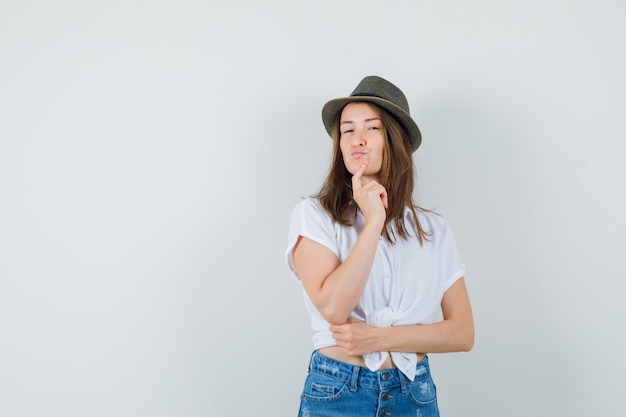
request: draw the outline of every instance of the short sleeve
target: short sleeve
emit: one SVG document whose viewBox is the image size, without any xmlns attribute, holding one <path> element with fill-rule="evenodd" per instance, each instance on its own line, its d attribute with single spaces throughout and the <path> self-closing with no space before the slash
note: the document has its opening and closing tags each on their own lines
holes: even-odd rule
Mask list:
<svg viewBox="0 0 626 417">
<path fill-rule="evenodd" d="M 308 198 L 298 203 L 294 208 L 291 219 L 291 224 L 288 237 L 288 244 L 285 256 L 288 267 L 295 279 L 300 280 L 293 258 L 293 250 L 300 236 L 310 239 L 330 249 L 334 254 L 338 256 L 338 251 L 335 234 L 335 226 L 333 221 L 320 205 L 317 199 Z"/>
<path fill-rule="evenodd" d="M 441 275 L 444 282 L 444 292 L 448 290 L 456 281 L 465 276 L 465 267 L 461 260 L 455 237 L 446 221 L 442 234 L 442 240 L 439 249 L 439 258 Z"/>
</svg>

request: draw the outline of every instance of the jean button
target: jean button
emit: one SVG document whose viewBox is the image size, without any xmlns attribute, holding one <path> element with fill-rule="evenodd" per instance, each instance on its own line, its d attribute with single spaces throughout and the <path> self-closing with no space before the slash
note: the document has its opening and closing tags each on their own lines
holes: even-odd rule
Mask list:
<svg viewBox="0 0 626 417">
<path fill-rule="evenodd" d="M 383 393 L 381 397 L 382 400 L 385 401 L 389 399 L 389 395 L 387 393 Z"/>
<path fill-rule="evenodd" d="M 382 377 L 383 381 L 388 381 L 391 377 L 391 375 L 387 373 L 383 374 Z"/>
</svg>

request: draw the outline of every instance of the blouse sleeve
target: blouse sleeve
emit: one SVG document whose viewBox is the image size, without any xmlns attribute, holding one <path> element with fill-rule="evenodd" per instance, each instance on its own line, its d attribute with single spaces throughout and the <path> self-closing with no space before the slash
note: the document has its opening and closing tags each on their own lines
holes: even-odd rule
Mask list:
<svg viewBox="0 0 626 417">
<path fill-rule="evenodd" d="M 338 252 L 335 235 L 335 228 L 332 220 L 319 204 L 317 200 L 308 198 L 298 203 L 293 210 L 292 215 L 287 248 L 285 256 L 288 267 L 294 278 L 300 280 L 293 258 L 293 250 L 300 236 L 310 239 L 326 247 L 339 257 Z"/>
<path fill-rule="evenodd" d="M 456 241 L 453 233 L 446 221 L 444 230 L 442 234 L 442 241 L 439 249 L 440 269 L 442 272 L 442 278 L 444 282 L 444 292 L 448 290 L 456 281 L 465 276 L 465 267 L 461 260 Z"/>
</svg>

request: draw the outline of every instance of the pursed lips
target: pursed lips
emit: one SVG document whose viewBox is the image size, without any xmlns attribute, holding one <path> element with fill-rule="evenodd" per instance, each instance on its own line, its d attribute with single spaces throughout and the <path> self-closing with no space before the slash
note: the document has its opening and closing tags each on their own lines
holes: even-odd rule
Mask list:
<svg viewBox="0 0 626 417">
<path fill-rule="evenodd" d="M 356 151 L 352 153 L 352 156 L 357 159 L 358 159 L 362 156 L 366 154 L 365 152 L 360 151 Z"/>
</svg>

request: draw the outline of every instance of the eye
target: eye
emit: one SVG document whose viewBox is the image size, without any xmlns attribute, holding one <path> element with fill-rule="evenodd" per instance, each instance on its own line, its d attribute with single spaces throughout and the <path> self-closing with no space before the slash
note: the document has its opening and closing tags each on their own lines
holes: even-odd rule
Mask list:
<svg viewBox="0 0 626 417">
<path fill-rule="evenodd" d="M 342 134 L 350 133 L 353 132 L 353 129 L 347 129 L 343 131 L 342 130 Z"/>
</svg>

